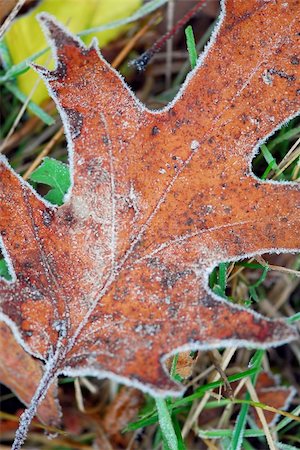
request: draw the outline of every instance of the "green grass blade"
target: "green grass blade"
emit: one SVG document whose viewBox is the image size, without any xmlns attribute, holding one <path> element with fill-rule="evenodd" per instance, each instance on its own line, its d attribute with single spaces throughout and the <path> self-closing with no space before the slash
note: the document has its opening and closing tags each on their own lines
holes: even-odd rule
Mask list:
<svg viewBox="0 0 300 450">
<path fill-rule="evenodd" d="M 268 148 L 265 144 L 262 144 L 261 147 L 261 151 L 264 158 L 268 164 L 268 166 L 263 175 L 265 178 L 270 171 L 269 168 L 273 169 L 275 172 L 275 173 L 279 171 L 279 168 L 275 159 L 271 153 Z M 279 179 L 283 179 L 284 178 L 282 174 L 281 174 L 279 178 Z M 266 173 L 267 171 L 267 175 Z"/>
<path fill-rule="evenodd" d="M 211 401 L 207 402 L 204 408 L 205 409 L 211 409 L 218 408 L 223 406 L 227 406 L 227 405 L 232 403 L 232 400 L 230 399 L 221 399 L 219 400 Z"/>
<path fill-rule="evenodd" d="M 278 423 L 275 428 L 275 429 L 277 432 L 279 431 L 288 425 L 292 422 L 292 419 L 288 417 L 286 417 Z M 296 416 L 300 415 L 300 405 L 296 407 L 291 413 L 292 414 L 295 416 Z"/>
<path fill-rule="evenodd" d="M 270 151 L 273 150 L 274 147 L 283 142 L 291 139 L 297 136 L 300 132 L 300 126 L 293 128 L 292 129 L 287 131 L 281 135 L 278 136 L 269 142 L 268 147 Z"/>
<path fill-rule="evenodd" d="M 231 445 L 228 450 L 240 450 L 245 434 L 246 423 L 250 405 L 248 404 L 242 404 L 233 432 L 232 437 Z M 249 377 L 254 385 L 257 379 L 262 362 L 263 357 L 265 352 L 264 350 L 257 350 L 254 355 L 251 361 L 251 365 L 257 369 L 254 374 Z M 246 396 L 246 400 L 251 400 L 249 395 L 247 392 Z"/>
<path fill-rule="evenodd" d="M 12 102 L 11 109 L 7 115 L 6 114 L 5 119 L 1 125 L 0 132 L 1 139 L 4 139 L 8 133 L 17 117 L 20 109 L 18 100 L 14 98 Z"/>
<path fill-rule="evenodd" d="M 49 125 L 53 125 L 55 122 L 55 120 L 41 108 L 36 104 L 32 101 L 30 100 L 28 104 L 28 109 L 34 114 L 42 120 L 45 124 Z M 23 93 L 20 90 L 17 86 L 12 83 L 8 82 L 6 84 L 5 82 L 5 87 L 16 97 L 23 103 L 25 103 L 27 99 L 27 96 Z"/>
<path fill-rule="evenodd" d="M 198 430 L 198 433 L 197 433 L 200 438 L 209 439 L 221 439 L 227 437 L 232 438 L 233 434 L 233 430 L 229 429 L 215 429 L 211 430 Z M 244 431 L 244 437 L 252 438 L 255 437 L 264 437 L 265 435 L 264 430 L 258 429 L 249 429 Z M 229 445 L 228 448 L 230 448 Z"/>
<path fill-rule="evenodd" d="M 195 68 L 197 61 L 198 56 L 195 42 L 193 30 L 191 25 L 189 25 L 185 30 L 186 39 L 187 47 L 188 52 L 191 66 L 192 69 Z"/>
<path fill-rule="evenodd" d="M 178 361 L 178 354 L 175 354 L 173 357 L 172 362 L 170 374 L 170 376 L 173 380 L 176 376 L 176 369 Z"/>
<path fill-rule="evenodd" d="M 263 270 L 265 266 L 261 265 L 263 264 L 255 263 L 241 262 L 237 262 L 236 265 L 243 267 L 249 268 L 252 269 L 261 269 Z"/>
<path fill-rule="evenodd" d="M 224 380 L 218 380 L 220 381 L 213 382 L 200 387 L 192 394 L 188 396 L 174 401 L 172 404 L 168 405 L 168 409 L 175 413 L 177 408 L 181 408 L 191 403 L 195 400 L 201 398 L 207 391 L 212 390 L 218 388 L 224 384 Z M 135 422 L 130 423 L 125 429 L 124 431 L 133 431 L 146 426 L 156 423 L 158 419 L 156 411 L 154 409 L 153 413 L 149 412 L 146 417 L 142 418 Z M 257 366 L 247 370 L 227 377 L 229 382 L 233 382 L 238 381 L 257 372 Z"/>
<path fill-rule="evenodd" d="M 210 26 L 206 31 L 199 41 L 196 46 L 197 51 L 197 55 L 204 48 L 210 37 L 218 21 L 216 19 Z M 173 83 L 172 86 L 178 90 L 178 88 L 181 84 L 185 78 L 187 73 L 190 69 L 190 63 L 188 60 L 182 67 L 179 72 L 175 78 Z"/>
<path fill-rule="evenodd" d="M 276 445 L 279 450 L 299 450 L 299 447 L 296 447 L 292 445 L 285 444 L 280 442 L 276 442 Z"/>
<path fill-rule="evenodd" d="M 230 438 L 226 437 L 222 437 L 220 440 L 220 450 L 227 450 L 230 444 Z"/>
<path fill-rule="evenodd" d="M 178 442 L 175 430 L 173 425 L 171 416 L 165 400 L 161 398 L 155 398 L 158 415 L 158 418 L 163 437 L 165 440 L 170 450 L 179 450 Z"/>
<path fill-rule="evenodd" d="M 261 266 L 262 272 L 262 273 L 257 281 L 253 284 L 248 286 L 251 299 L 253 299 L 258 302 L 259 300 L 259 298 L 256 292 L 256 288 L 258 288 L 264 281 L 266 277 L 269 270 L 268 264 L 264 266 Z"/>
<path fill-rule="evenodd" d="M 103 25 L 98 27 L 87 29 L 76 34 L 79 36 L 83 36 L 111 29 L 134 22 L 147 15 L 154 11 L 165 4 L 169 0 L 152 0 L 143 6 L 132 15 L 129 17 Z M 48 47 L 37 52 L 25 60 L 13 66 L 6 72 L 4 76 L 0 77 L 0 85 L 8 81 L 16 78 L 16 77 L 29 70 L 29 63 L 33 61 L 44 54 L 50 49 Z"/>
<path fill-rule="evenodd" d="M 6 44 L 4 40 L 0 40 L 0 56 L 3 67 L 6 71 L 7 70 L 11 68 L 12 64 L 10 53 Z"/>
<path fill-rule="evenodd" d="M 187 450 L 183 440 L 180 426 L 176 415 L 174 414 L 173 413 L 172 418 L 173 424 L 175 432 L 177 437 L 178 443 L 178 450 Z"/>
<path fill-rule="evenodd" d="M 224 380 L 220 380 L 204 385 L 199 388 L 192 394 L 183 398 L 174 401 L 172 405 L 174 408 L 185 405 L 192 402 L 197 399 L 201 398 L 207 391 L 212 390 L 224 385 Z M 258 371 L 257 367 L 254 367 L 248 370 L 228 377 L 228 382 L 233 382 L 238 381 L 248 376 L 254 375 Z"/>
<path fill-rule="evenodd" d="M 30 63 L 47 52 L 50 48 L 48 47 L 34 54 L 27 58 L 23 61 L 17 64 L 12 66 L 1 78 L 0 76 L 0 84 L 2 84 L 10 80 L 14 79 L 18 76 L 26 72 L 30 69 L 29 63 Z"/>
<path fill-rule="evenodd" d="M 238 450 L 242 447 L 241 446 L 244 436 L 245 429 L 248 415 L 249 405 L 246 404 L 242 405 L 242 406 L 239 414 L 233 431 L 231 444 L 230 449 L 231 450 Z"/>
<path fill-rule="evenodd" d="M 226 296 L 225 292 L 227 283 L 227 273 L 228 263 L 221 263 L 219 266 L 219 275 L 218 279 L 219 281 L 219 285 L 221 289 L 224 296 Z"/>
<path fill-rule="evenodd" d="M 63 377 L 65 378 L 60 378 L 58 379 L 58 383 L 59 385 L 71 383 L 74 383 L 75 379 L 76 378 L 68 377 Z"/>
<path fill-rule="evenodd" d="M 294 315 L 286 319 L 287 322 L 290 323 L 290 324 L 300 320 L 300 312 L 299 312 Z"/>
<path fill-rule="evenodd" d="M 177 370 L 178 356 L 180 355 L 176 354 L 173 357 L 170 373 L 170 377 L 176 381 L 180 382 L 184 379 L 175 371 Z"/>
<path fill-rule="evenodd" d="M 275 163 L 275 167 L 279 168 L 278 167 L 277 164 L 273 156 L 270 152 L 268 148 L 265 144 L 262 144 L 261 146 L 261 150 L 263 155 L 265 159 L 268 164 Z"/>
<path fill-rule="evenodd" d="M 210 277 L 210 286 L 215 293 L 220 296 L 226 299 L 227 299 L 226 293 L 227 277 L 227 270 L 229 263 L 220 263 L 218 267 L 214 269 L 214 270 Z"/>
<path fill-rule="evenodd" d="M 148 426 L 156 424 L 158 420 L 157 410 L 155 409 L 152 414 L 148 415 L 147 417 L 143 417 L 143 418 L 135 422 L 133 422 L 129 424 L 125 427 L 123 431 L 125 432 L 130 431 L 135 431 L 135 430 L 148 427 Z M 174 409 L 167 407 L 172 410 L 172 414 L 176 415 L 182 412 L 188 412 L 188 410 L 186 406 L 177 408 L 172 408 Z"/>
<path fill-rule="evenodd" d="M 276 165 L 275 161 L 272 161 L 267 167 L 265 171 L 263 173 L 261 177 L 262 180 L 266 180 L 268 175 L 274 167 L 275 163 Z"/>
<path fill-rule="evenodd" d="M 255 449 L 245 438 L 243 441 L 243 450 L 255 450 Z"/>
</svg>

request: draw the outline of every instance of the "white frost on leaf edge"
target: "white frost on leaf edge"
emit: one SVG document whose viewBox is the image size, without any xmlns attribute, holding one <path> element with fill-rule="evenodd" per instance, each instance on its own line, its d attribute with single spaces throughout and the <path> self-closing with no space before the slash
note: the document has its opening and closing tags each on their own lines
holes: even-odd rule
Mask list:
<svg viewBox="0 0 300 450">
<path fill-rule="evenodd" d="M 195 75 L 204 62 L 216 39 L 226 15 L 226 0 L 220 0 L 221 10 L 215 27 L 208 43 L 198 58 L 195 68 L 190 71 L 176 96 L 170 103 L 160 110 L 150 110 L 137 98 L 120 73 L 109 64 L 103 57 L 99 49 L 97 39 L 93 39 L 89 47 L 85 46 L 81 40 L 75 36 L 52 16 L 46 13 L 41 13 L 37 16 L 46 35 L 54 57 L 56 68 L 58 63 L 57 50 L 54 41 L 50 38 L 48 30 L 41 17 L 48 18 L 69 36 L 76 41 L 81 49 L 86 50 L 92 47 L 96 50 L 101 60 L 109 69 L 115 73 L 140 110 L 154 115 L 166 112 L 172 108 L 180 100 L 190 81 Z M 152 388 L 136 380 L 131 380 L 125 377 L 119 376 L 111 372 L 87 369 L 77 369 L 67 368 L 60 374 L 84 376 L 88 375 L 103 378 L 108 377 L 118 382 L 136 387 L 155 396 L 159 394 L 163 397 L 169 395 L 180 396 L 182 391 L 161 391 Z M 221 347 L 219 342 L 204 345 L 199 342 L 184 345 L 174 349 L 169 353 L 163 356 L 161 360 L 162 364 L 168 358 L 176 353 L 191 350 L 206 350 L 214 348 L 225 348 L 233 346 L 252 348 L 268 348 L 282 345 L 296 338 L 292 337 L 267 344 L 256 345 L 242 340 L 231 340 L 223 341 Z M 68 192 L 64 198 L 64 203 L 69 200 L 73 184 L 73 161 L 74 147 L 71 135 L 71 128 L 69 120 L 50 85 L 46 75 L 31 63 L 29 65 L 35 70 L 44 81 L 50 94 L 53 99 L 60 114 L 64 128 L 67 141 L 71 181 L 71 185 Z M 262 180 L 252 173 L 251 162 L 261 145 L 274 133 L 299 113 L 299 111 L 289 117 L 277 126 L 256 145 L 248 157 L 250 168 L 250 175 L 262 183 L 287 184 L 293 185 L 297 183 L 266 180 Z M 41 359 L 40 355 L 33 354 L 21 337 L 17 326 L 6 316 L 0 312 L 0 318 L 10 326 L 17 340 L 27 352 Z M 5 157 L 0 156 L 0 160 L 19 178 L 20 182 L 30 189 L 48 208 L 57 209 L 57 207 L 45 200 L 31 186 L 11 169 Z M 224 260 L 219 260 L 207 269 L 204 279 L 205 288 L 210 295 L 221 303 L 233 305 L 228 301 L 216 295 L 208 287 L 208 277 L 214 267 Z M 300 249 L 279 249 L 264 249 L 254 254 L 245 254 L 242 258 L 230 259 L 230 261 L 236 261 L 259 254 L 268 253 L 296 253 Z M 252 314 L 257 318 L 272 321 L 251 309 Z M 242 306 L 234 305 L 236 309 L 247 310 Z M 1 250 L 7 253 L 0 240 Z M 12 266 L 9 256 L 6 261 Z"/>
<path fill-rule="evenodd" d="M 86 367 L 75 369 L 67 366 L 57 374 L 60 375 L 75 377 L 80 377 L 91 376 L 101 380 L 107 378 L 127 386 L 136 388 L 154 397 L 158 397 L 165 398 L 169 396 L 177 397 L 181 397 L 186 389 L 184 385 L 173 380 L 174 386 L 178 385 L 179 390 L 164 389 L 160 389 L 149 384 L 147 384 L 138 380 L 115 374 L 114 372 Z M 206 350 L 235 347 L 241 347 L 249 349 L 258 349 L 256 348 L 266 349 L 282 345 L 290 341 L 287 340 L 278 341 L 274 344 L 262 344 L 258 346 L 250 344 L 248 340 L 240 340 L 230 339 L 232 340 L 223 341 L 221 346 L 219 341 L 208 345 L 202 344 L 197 342 L 179 346 L 163 356 L 160 361 L 163 369 L 167 376 L 170 378 L 170 373 L 166 370 L 165 361 L 178 353 L 190 351 L 206 351 Z"/>
<path fill-rule="evenodd" d="M 38 359 L 42 362 L 46 363 L 47 359 L 43 358 L 40 354 L 33 352 L 32 350 L 23 339 L 19 330 L 17 326 L 13 320 L 12 320 L 5 314 L 0 310 L 0 321 L 2 321 L 7 325 L 8 325 L 11 330 L 13 333 L 14 337 L 20 346 L 29 354 Z M 3 280 L 6 281 L 8 280 Z"/>
<path fill-rule="evenodd" d="M 267 371 L 262 371 L 266 373 L 267 373 L 270 378 L 274 381 L 274 385 L 269 387 L 263 387 L 262 386 L 261 391 L 265 392 L 272 391 L 270 392 L 283 391 L 290 391 L 290 392 L 284 404 L 281 408 L 283 411 L 287 411 L 293 399 L 297 393 L 297 392 L 296 388 L 292 385 L 288 386 L 281 385 L 281 377 L 279 374 L 275 374 L 270 371 L 271 370 L 265 370 Z M 281 414 L 275 413 L 274 412 L 274 416 L 271 422 L 267 424 L 271 427 L 275 426 L 279 419 L 280 415 Z"/>
<path fill-rule="evenodd" d="M 169 111 L 181 99 L 191 80 L 196 74 L 198 70 L 203 64 L 206 58 L 214 44 L 226 16 L 226 0 L 220 0 L 220 12 L 214 29 L 208 42 L 198 58 L 196 66 L 187 74 L 186 78 L 178 92 L 172 101 L 163 108 L 156 110 L 152 110 L 146 107 L 138 98 L 127 83 L 122 75 L 114 68 L 109 64 L 102 54 L 98 44 L 97 38 L 93 38 L 89 46 L 86 46 L 81 39 L 72 33 L 53 16 L 47 13 L 38 13 L 37 18 L 46 36 L 48 42 L 51 49 L 56 68 L 58 64 L 57 49 L 54 41 L 51 37 L 48 28 L 44 22 L 43 17 L 50 20 L 68 36 L 75 41 L 82 50 L 86 51 L 93 48 L 97 53 L 102 63 L 119 78 L 123 87 L 125 88 L 128 94 L 133 100 L 140 111 L 153 115 L 158 115 Z M 67 115 L 58 100 L 55 93 L 52 89 L 49 82 L 49 78 L 45 75 L 31 63 L 28 65 L 34 69 L 44 81 L 51 97 L 54 101 L 59 112 L 63 124 L 67 142 L 71 184 L 69 189 L 64 198 L 64 203 L 70 199 L 73 183 L 73 164 L 74 146 L 71 135 L 71 127 Z M 291 120 L 300 114 L 300 109 L 273 128 L 271 132 L 263 137 L 255 146 L 245 159 L 248 160 L 249 172 L 248 176 L 253 178 L 262 184 L 273 184 L 296 185 L 296 182 L 290 181 L 262 180 L 252 172 L 252 159 L 258 154 L 260 146 L 266 142 L 274 133 L 280 129 Z"/>
<path fill-rule="evenodd" d="M 15 178 L 17 178 L 21 186 L 27 189 L 43 204 L 49 209 L 53 211 L 57 210 L 57 205 L 54 205 L 48 201 L 37 192 L 30 183 L 25 180 L 16 172 L 12 168 L 9 163 L 7 159 L 4 155 L 0 154 L 0 164 L 2 163 L 11 173 Z M 8 268 L 9 273 L 11 277 L 11 280 L 8 280 L 0 276 L 0 280 L 5 282 L 8 284 L 12 284 L 17 281 L 16 274 L 13 266 L 13 262 L 9 254 L 6 249 L 4 244 L 3 239 L 0 234 L 0 249 L 2 253 Z"/>
<path fill-rule="evenodd" d="M 43 18 L 50 20 L 68 36 L 78 44 L 79 48 L 86 51 L 93 48 L 97 53 L 102 63 L 117 76 L 128 93 L 135 103 L 138 109 L 142 112 L 146 112 L 153 115 L 160 114 L 166 112 L 174 106 L 181 98 L 192 77 L 196 74 L 197 70 L 203 63 L 205 58 L 215 41 L 225 17 L 225 4 L 226 0 L 221 0 L 221 9 L 217 23 L 209 41 L 205 48 L 199 57 L 196 66 L 187 76 L 179 91 L 173 100 L 165 107 L 159 110 L 150 110 L 140 101 L 128 85 L 122 75 L 106 61 L 99 48 L 97 38 L 93 38 L 89 46 L 86 46 L 81 39 L 72 33 L 53 16 L 45 12 L 40 13 L 36 16 L 45 35 L 51 49 L 55 65 L 55 70 L 58 66 L 58 62 L 57 49 L 55 43 L 50 34 L 46 24 L 44 22 Z M 61 106 L 55 93 L 51 87 L 46 74 L 47 70 L 44 71 L 37 69 L 33 63 L 27 64 L 37 72 L 44 82 L 52 99 L 53 99 L 61 117 L 67 142 L 69 164 L 71 184 L 69 189 L 63 198 L 64 203 L 70 200 L 72 188 L 74 184 L 73 162 L 74 146 L 71 135 L 71 127 L 69 119 L 62 106 Z"/>
</svg>

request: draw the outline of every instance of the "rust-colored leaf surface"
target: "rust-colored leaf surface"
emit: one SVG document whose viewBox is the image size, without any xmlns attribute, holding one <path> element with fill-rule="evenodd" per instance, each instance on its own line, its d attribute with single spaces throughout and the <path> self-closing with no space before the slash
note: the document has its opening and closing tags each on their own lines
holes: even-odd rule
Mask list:
<svg viewBox="0 0 300 450">
<path fill-rule="evenodd" d="M 296 391 L 293 387 L 289 386 L 288 387 L 280 385 L 280 380 L 270 373 L 268 372 L 262 372 L 259 376 L 257 380 L 256 387 L 256 391 L 260 402 L 277 409 L 283 410 L 287 409 L 291 401 L 296 394 Z M 264 410 L 264 415 L 269 425 L 274 425 L 278 419 L 279 415 L 274 413 L 270 411 Z M 257 426 L 262 427 L 261 422 L 257 414 L 255 409 L 253 409 L 253 412 Z"/>
<path fill-rule="evenodd" d="M 178 354 L 175 360 L 175 374 L 178 375 L 183 379 L 188 378 L 192 375 L 193 369 L 196 362 L 196 358 L 192 356 L 190 351 L 186 351 Z M 174 364 L 174 357 L 171 357 L 165 361 L 165 365 L 167 368 L 170 373 L 172 369 L 172 365 Z"/>
<path fill-rule="evenodd" d="M 255 387 L 256 392 L 260 403 L 264 404 L 268 407 L 272 407 L 281 410 L 286 411 L 290 405 L 297 392 L 293 386 L 283 386 L 279 377 L 272 374 L 271 372 L 264 371 L 259 374 Z M 214 421 L 218 420 L 223 411 L 222 407 L 208 410 L 204 414 L 199 416 L 198 425 L 201 426 L 209 424 L 212 426 Z M 280 415 L 263 408 L 263 413 L 269 426 L 275 425 Z M 259 428 L 262 428 L 262 424 L 255 408 L 251 406 L 250 409 L 256 423 Z M 247 391 L 247 387 L 243 387 L 239 392 L 237 396 L 239 399 L 244 398 Z M 233 392 L 238 385 L 238 382 L 233 382 L 231 385 Z M 219 390 L 215 390 L 215 394 L 217 394 Z"/>
<path fill-rule="evenodd" d="M 113 378 L 158 395 L 181 392 L 183 388 L 170 379 L 163 368 L 162 361 L 171 351 L 231 346 L 269 347 L 297 338 L 296 331 L 281 320 L 269 320 L 251 311 L 225 301 L 210 292 L 207 284 L 208 274 L 218 262 L 266 252 L 300 250 L 300 189 L 296 184 L 263 182 L 252 174 L 250 164 L 255 149 L 276 128 L 295 115 L 299 108 L 299 58 L 296 53 L 299 36 L 299 1 L 228 0 L 219 26 L 205 55 L 188 78 L 175 101 L 162 111 L 150 112 L 139 102 L 116 71 L 102 58 L 95 46 L 88 48 L 48 16 L 40 17 L 57 57 L 57 70 L 37 69 L 49 87 L 63 119 L 68 139 L 73 185 L 64 205 L 58 208 L 48 204 L 14 173 L 3 158 L 0 167 L 0 228 L 4 246 L 14 272 L 13 283 L 1 282 L 2 311 L 17 325 L 21 337 L 33 354 L 47 361 L 48 378 L 58 374 L 86 374 Z"/>
<path fill-rule="evenodd" d="M 105 432 L 109 437 L 112 444 L 113 444 L 113 448 L 126 448 L 129 442 L 130 435 L 121 434 L 124 429 L 137 415 L 144 402 L 144 398 L 141 392 L 137 389 L 129 388 L 123 386 L 112 401 L 107 407 L 102 421 L 102 425 Z"/>
<path fill-rule="evenodd" d="M 16 340 L 8 325 L 0 321 L 0 382 L 10 388 L 25 405 L 29 404 L 38 386 L 43 373 L 43 366 L 41 362 L 34 358 L 24 350 Z M 60 408 L 56 399 L 57 395 L 56 381 L 49 390 L 45 398 L 38 408 L 37 415 L 40 420 L 47 425 L 56 426 L 60 425 Z"/>
</svg>

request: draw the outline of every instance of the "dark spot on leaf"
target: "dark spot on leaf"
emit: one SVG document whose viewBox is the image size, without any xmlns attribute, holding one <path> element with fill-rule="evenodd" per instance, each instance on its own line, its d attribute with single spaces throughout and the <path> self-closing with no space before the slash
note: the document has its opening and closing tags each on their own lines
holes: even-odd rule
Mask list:
<svg viewBox="0 0 300 450">
<path fill-rule="evenodd" d="M 71 209 L 69 209 L 64 212 L 64 216 L 63 217 L 65 222 L 70 224 L 74 223 L 75 219 L 73 213 L 69 210 Z"/>
<path fill-rule="evenodd" d="M 166 270 L 164 274 L 164 276 L 161 281 L 162 286 L 168 289 L 173 288 L 178 281 L 182 278 L 187 275 L 187 271 L 185 271 L 171 272 Z"/>
<path fill-rule="evenodd" d="M 52 221 L 53 217 L 53 212 L 50 210 L 44 210 L 42 213 L 43 218 L 43 222 L 46 227 L 49 227 Z"/>
<path fill-rule="evenodd" d="M 33 334 L 34 333 L 30 330 L 23 330 L 23 334 L 28 337 L 31 337 Z"/>
<path fill-rule="evenodd" d="M 66 78 L 67 72 L 67 68 L 66 64 L 62 61 L 58 61 L 57 67 L 54 71 L 50 72 L 49 76 L 51 77 L 55 77 L 58 81 L 62 81 Z M 53 90 L 53 87 L 52 88 Z"/>
<path fill-rule="evenodd" d="M 176 116 L 176 113 L 173 108 L 171 108 L 168 110 L 168 114 L 171 116 Z"/>
<path fill-rule="evenodd" d="M 157 126 L 154 126 L 152 129 L 151 134 L 154 136 L 158 134 L 160 130 L 159 129 Z"/>
<path fill-rule="evenodd" d="M 32 288 L 30 296 L 31 300 L 36 301 L 41 300 L 43 298 L 43 294 L 36 288 Z"/>
<path fill-rule="evenodd" d="M 23 282 L 28 285 L 30 284 L 30 280 L 28 276 L 21 272 L 18 272 L 16 275 L 18 280 L 21 282 Z"/>
<path fill-rule="evenodd" d="M 293 56 L 291 59 L 291 64 L 295 65 L 299 65 L 299 58 L 297 56 Z"/>
<path fill-rule="evenodd" d="M 186 222 L 186 226 L 187 225 L 189 226 L 193 224 L 194 220 L 192 218 L 188 218 Z"/>
<path fill-rule="evenodd" d="M 280 77 L 281 78 L 283 78 L 290 82 L 295 81 L 296 78 L 295 75 L 290 75 L 281 70 L 273 69 L 269 69 L 268 72 L 271 75 L 276 75 Z"/>
<path fill-rule="evenodd" d="M 244 113 L 240 116 L 240 118 L 243 124 L 245 124 L 248 120 L 248 116 Z"/>
<path fill-rule="evenodd" d="M 65 108 L 65 111 L 68 117 L 70 131 L 72 139 L 76 139 L 80 136 L 83 125 L 83 118 L 82 114 L 78 111 L 73 109 L 67 108 Z"/>
<path fill-rule="evenodd" d="M 95 321 L 99 320 L 99 315 L 95 314 L 92 314 L 90 318 L 91 322 L 95 322 Z"/>
<path fill-rule="evenodd" d="M 168 316 L 169 314 L 170 318 L 172 318 L 176 317 L 178 310 L 178 306 L 174 303 L 169 306 L 168 307 Z"/>
</svg>

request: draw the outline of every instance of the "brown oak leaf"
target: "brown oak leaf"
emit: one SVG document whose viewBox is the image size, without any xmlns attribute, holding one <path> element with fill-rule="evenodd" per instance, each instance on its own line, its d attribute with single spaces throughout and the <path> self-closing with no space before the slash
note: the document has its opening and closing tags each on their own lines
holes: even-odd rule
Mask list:
<svg viewBox="0 0 300 450">
<path fill-rule="evenodd" d="M 256 387 L 256 391 L 260 402 L 268 406 L 273 407 L 280 410 L 287 410 L 292 400 L 296 394 L 296 389 L 292 386 L 282 386 L 280 383 L 280 379 L 269 372 L 261 372 L 257 380 Z M 276 422 L 280 416 L 273 412 L 264 409 L 264 415 L 268 424 L 271 426 L 275 425 Z M 253 413 L 256 423 L 258 427 L 262 427 L 261 422 L 259 418 L 255 409 L 253 407 Z"/>
<path fill-rule="evenodd" d="M 11 283 L 1 282 L 2 313 L 18 326 L 20 336 L 32 353 L 46 362 L 44 376 L 32 402 L 36 405 L 56 374 L 108 376 L 156 395 L 179 394 L 183 388 L 168 377 L 161 363 L 173 351 L 231 346 L 267 347 L 284 343 L 296 338 L 297 332 L 282 320 L 269 320 L 251 311 L 223 300 L 208 289 L 208 274 L 219 262 L 267 252 L 300 250 L 300 189 L 296 184 L 261 181 L 252 174 L 250 162 L 260 143 L 299 110 L 299 57 L 295 54 L 299 37 L 299 1 L 228 0 L 210 44 L 173 102 L 161 111 L 150 111 L 140 103 L 117 72 L 104 60 L 95 44 L 87 48 L 47 14 L 39 17 L 49 37 L 58 64 L 54 71 L 36 67 L 48 86 L 63 119 L 69 146 L 72 186 L 63 206 L 57 208 L 44 201 L 33 189 L 12 171 L 5 159 L 0 160 L 0 230 L 13 278 Z M 23 418 L 23 432 L 32 415 L 34 406 Z M 21 443 L 21 432 L 15 440 Z"/>
<path fill-rule="evenodd" d="M 34 358 L 27 352 L 23 348 L 16 340 L 9 326 L 3 322 L 0 322 L 0 382 L 10 388 L 25 405 L 29 405 L 32 397 L 38 386 L 43 373 L 43 366 L 42 362 Z M 59 404 L 57 400 L 57 387 L 55 382 L 50 388 L 45 398 L 38 408 L 37 413 L 37 417 L 44 423 L 51 426 L 58 426 L 60 423 L 60 418 L 61 414 Z"/>
<path fill-rule="evenodd" d="M 116 395 L 112 402 L 107 407 L 103 418 L 101 422 L 104 430 L 113 445 L 113 448 L 126 448 L 129 442 L 131 436 L 125 435 L 122 432 L 127 425 L 135 418 L 144 402 L 144 397 L 141 392 L 141 391 L 123 386 Z"/>
<path fill-rule="evenodd" d="M 255 388 L 260 404 L 261 403 L 269 407 L 275 408 L 278 410 L 286 411 L 290 405 L 297 392 L 293 386 L 283 386 L 281 383 L 280 377 L 274 375 L 270 372 L 262 371 L 258 376 Z M 199 416 L 198 425 L 201 426 L 210 424 L 211 427 L 219 419 L 223 409 L 222 407 L 208 410 L 204 414 Z M 273 412 L 263 408 L 263 413 L 267 422 L 270 427 L 275 425 L 280 415 L 279 413 Z M 262 428 L 262 424 L 255 408 L 251 406 L 250 410 L 258 428 Z M 239 391 L 238 398 L 244 398 L 248 388 L 244 387 Z M 238 381 L 231 384 L 233 392 L 238 385 Z M 215 389 L 215 394 L 218 395 L 219 391 Z"/>
<path fill-rule="evenodd" d="M 175 362 L 175 374 L 184 379 L 189 378 L 192 374 L 196 361 L 196 358 L 192 355 L 190 351 L 186 351 L 186 352 L 179 353 L 176 357 L 173 356 L 169 358 L 165 361 L 165 365 L 169 372 L 173 371 L 172 370 L 172 366 Z"/>
</svg>

